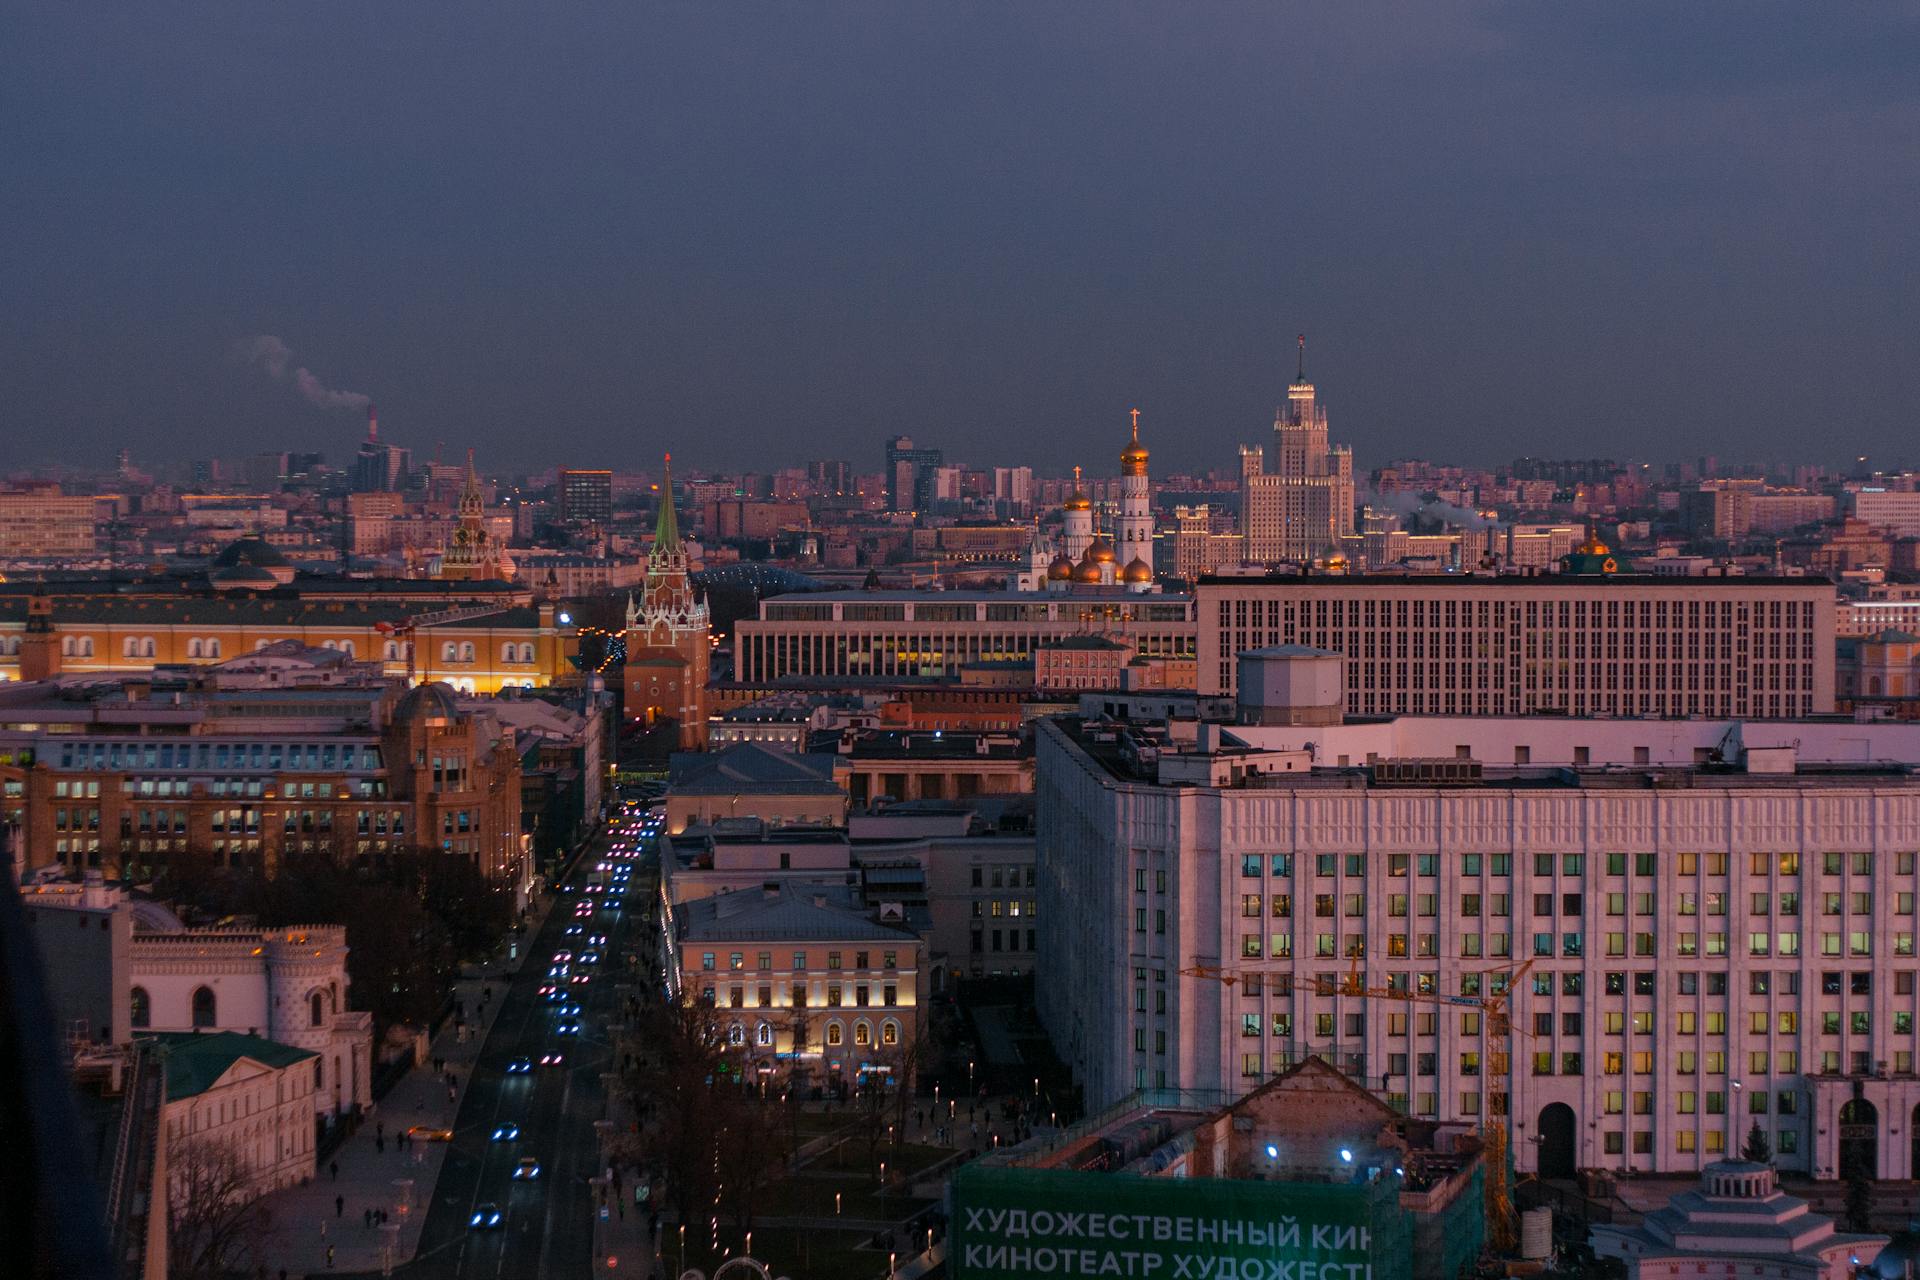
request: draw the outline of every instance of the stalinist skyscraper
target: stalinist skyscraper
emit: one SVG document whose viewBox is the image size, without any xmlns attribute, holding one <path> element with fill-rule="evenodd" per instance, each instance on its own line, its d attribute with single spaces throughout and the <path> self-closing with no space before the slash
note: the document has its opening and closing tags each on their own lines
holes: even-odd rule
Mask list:
<svg viewBox="0 0 1920 1280">
<path fill-rule="evenodd" d="M 1287 404 L 1276 413 L 1271 453 L 1257 445 L 1241 445 L 1243 557 L 1247 562 L 1304 561 L 1330 554 L 1354 528 L 1355 493 L 1350 448 L 1329 445 L 1325 409 L 1317 401 L 1315 388 L 1304 376 L 1304 335 L 1300 336 L 1298 374 L 1288 389 Z"/>
</svg>

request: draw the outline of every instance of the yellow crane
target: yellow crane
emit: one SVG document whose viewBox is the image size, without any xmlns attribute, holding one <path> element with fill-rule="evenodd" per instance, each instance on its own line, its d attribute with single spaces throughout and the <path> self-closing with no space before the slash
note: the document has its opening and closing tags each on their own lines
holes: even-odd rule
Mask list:
<svg viewBox="0 0 1920 1280">
<path fill-rule="evenodd" d="M 1367 984 L 1359 956 L 1352 956 L 1348 973 L 1338 980 L 1317 979 L 1312 983 L 1315 995 L 1384 1000 L 1478 1010 L 1484 1014 L 1488 1049 L 1487 1078 L 1506 1078 L 1510 1107 L 1513 1025 L 1508 1007 L 1511 994 L 1535 963 L 1531 956 L 1516 964 L 1477 971 L 1483 994 L 1468 997 Z M 1508 1134 L 1505 1110 L 1497 1115 L 1490 1105 L 1483 1109 L 1482 1127 L 1485 1218 L 1489 1245 L 1498 1253 L 1512 1253 L 1518 1246 L 1517 1225 L 1507 1180 Z M 1197 961 L 1178 974 L 1216 981 L 1230 988 L 1248 978 L 1294 980 L 1292 970 L 1230 968 Z"/>
</svg>

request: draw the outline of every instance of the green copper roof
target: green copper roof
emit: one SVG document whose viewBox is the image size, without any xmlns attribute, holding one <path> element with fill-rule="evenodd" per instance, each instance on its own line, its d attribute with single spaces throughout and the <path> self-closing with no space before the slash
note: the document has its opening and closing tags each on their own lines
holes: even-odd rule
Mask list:
<svg viewBox="0 0 1920 1280">
<path fill-rule="evenodd" d="M 665 471 L 662 487 L 654 548 L 655 554 L 678 550 L 680 545 L 673 495 L 670 453 L 665 460 Z"/>
<path fill-rule="evenodd" d="M 247 1058 L 273 1068 L 283 1068 L 317 1056 L 313 1052 L 289 1046 L 260 1037 L 232 1032 L 207 1033 L 160 1033 L 142 1038 L 166 1050 L 167 1100 L 173 1101 L 197 1095 L 212 1087 L 240 1058 Z"/>
</svg>

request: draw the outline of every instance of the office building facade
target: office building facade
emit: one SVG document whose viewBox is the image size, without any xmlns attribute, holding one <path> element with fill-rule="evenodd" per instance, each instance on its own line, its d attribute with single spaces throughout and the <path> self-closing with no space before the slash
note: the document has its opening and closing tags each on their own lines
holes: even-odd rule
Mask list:
<svg viewBox="0 0 1920 1280">
<path fill-rule="evenodd" d="M 1570 572 L 1538 576 L 1411 576 L 1220 578 L 1203 580 L 1196 589 L 1200 693 L 1234 695 L 1238 653 L 1274 645 L 1302 645 L 1339 652 L 1347 659 L 1348 710 L 1360 715 L 1586 715 L 1790 717 L 1829 713 L 1834 706 L 1834 588 L 1818 579 L 1714 578 L 1674 579 L 1600 571 L 1614 560 L 1602 545 L 1565 559 Z"/>
<path fill-rule="evenodd" d="M 1203 726 L 1183 743 L 1161 726 L 1100 720 L 1043 721 L 1038 728 L 1039 1014 L 1096 1111 L 1138 1088 L 1240 1089 L 1316 1053 L 1423 1119 L 1508 1122 L 1517 1167 L 1564 1178 L 1580 1168 L 1690 1172 L 1736 1148 L 1758 1122 L 1782 1168 L 1831 1179 L 1855 1160 L 1888 1179 L 1920 1174 L 1920 1074 L 1916 1074 L 1916 850 L 1920 850 L 1920 781 L 1903 761 L 1920 758 L 1920 726 L 1837 722 L 1653 721 L 1415 717 L 1348 724 Z M 1484 1001 L 1503 996 L 1513 1035 L 1503 1039 Z"/>
<path fill-rule="evenodd" d="M 768 683 L 824 677 L 846 684 L 897 682 L 904 679 L 958 679 L 963 664 L 1007 660 L 1031 661 L 1037 648 L 1078 635 L 1099 634 L 1122 640 L 1146 657 L 1185 657 L 1194 653 L 1194 604 L 1190 597 L 1173 594 L 1138 594 L 1119 587 L 1061 593 L 858 591 L 813 593 L 763 600 L 759 616 L 736 624 L 736 666 L 743 683 Z"/>
</svg>

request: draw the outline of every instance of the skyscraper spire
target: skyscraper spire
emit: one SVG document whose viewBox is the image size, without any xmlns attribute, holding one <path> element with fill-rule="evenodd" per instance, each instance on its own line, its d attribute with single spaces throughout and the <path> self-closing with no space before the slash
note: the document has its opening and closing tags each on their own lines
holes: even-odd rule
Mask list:
<svg viewBox="0 0 1920 1280">
<path fill-rule="evenodd" d="M 367 438 L 369 443 L 378 443 L 378 431 L 376 407 L 370 402 L 368 406 L 368 434 Z"/>
<path fill-rule="evenodd" d="M 1302 383 L 1306 381 L 1304 374 L 1304 351 L 1306 340 L 1304 333 L 1297 335 L 1297 364 L 1296 383 Z"/>
</svg>

